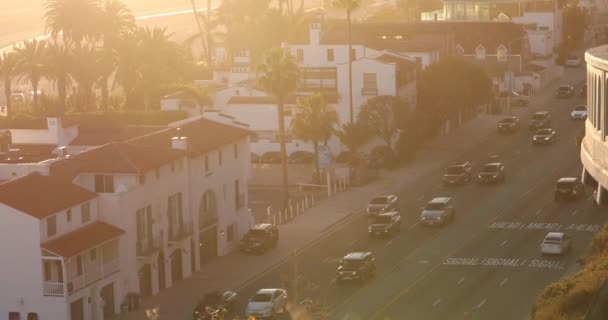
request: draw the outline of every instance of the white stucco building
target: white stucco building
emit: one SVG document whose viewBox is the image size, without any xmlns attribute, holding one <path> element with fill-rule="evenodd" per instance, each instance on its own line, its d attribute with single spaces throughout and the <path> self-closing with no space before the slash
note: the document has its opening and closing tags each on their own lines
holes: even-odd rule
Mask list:
<svg viewBox="0 0 608 320">
<path fill-rule="evenodd" d="M 3 160 L 0 169 L 2 176 L 11 179 L 0 185 L 0 227 L 4 241 L 0 251 L 14 256 L 0 271 L 0 310 L 19 313 L 22 320 L 30 313 L 38 313 L 42 318 L 79 320 L 102 319 L 101 314 L 114 315 L 128 302 L 127 297 L 153 295 L 200 270 L 201 264 L 215 256 L 228 254 L 254 223 L 247 209 L 247 182 L 250 164 L 249 131 L 240 127 L 198 118 L 177 123 L 151 133 L 123 141 L 106 143 L 97 147 L 93 141 L 78 154 L 56 157 L 37 163 L 27 163 Z M 10 239 L 20 239 L 18 244 Z"/>
</svg>

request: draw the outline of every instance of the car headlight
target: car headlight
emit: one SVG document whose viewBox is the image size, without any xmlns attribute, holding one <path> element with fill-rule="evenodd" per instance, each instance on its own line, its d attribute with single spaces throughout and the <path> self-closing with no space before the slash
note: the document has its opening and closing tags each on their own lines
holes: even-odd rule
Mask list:
<svg viewBox="0 0 608 320">
<path fill-rule="evenodd" d="M 353 271 L 352 273 L 353 275 L 357 275 L 359 273 L 357 271 Z"/>
<path fill-rule="evenodd" d="M 369 233 L 370 232 L 372 231 L 372 227 L 370 225 L 368 228 Z"/>
<path fill-rule="evenodd" d="M 491 177 L 496 178 L 499 176 L 496 174 L 495 174 Z"/>
<path fill-rule="evenodd" d="M 550 137 L 545 137 L 544 139 L 545 141 L 550 140 Z"/>
</svg>

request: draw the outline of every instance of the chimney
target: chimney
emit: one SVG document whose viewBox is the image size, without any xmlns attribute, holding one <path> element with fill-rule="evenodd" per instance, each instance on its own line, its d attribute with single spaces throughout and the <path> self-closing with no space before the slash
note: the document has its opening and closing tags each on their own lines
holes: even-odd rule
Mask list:
<svg viewBox="0 0 608 320">
<path fill-rule="evenodd" d="M 173 149 L 180 150 L 184 150 L 184 151 L 188 149 L 188 144 L 187 137 L 185 137 L 181 136 L 181 128 L 178 127 L 176 130 L 176 136 L 171 138 L 171 144 Z"/>
<path fill-rule="evenodd" d="M 58 155 L 60 158 L 64 158 L 68 156 L 68 151 L 66 146 L 61 146 L 63 147 L 58 148 Z"/>
<path fill-rule="evenodd" d="M 311 45 L 318 45 L 320 44 L 321 22 L 319 21 L 314 21 L 310 23 L 309 37 L 309 41 Z"/>
</svg>

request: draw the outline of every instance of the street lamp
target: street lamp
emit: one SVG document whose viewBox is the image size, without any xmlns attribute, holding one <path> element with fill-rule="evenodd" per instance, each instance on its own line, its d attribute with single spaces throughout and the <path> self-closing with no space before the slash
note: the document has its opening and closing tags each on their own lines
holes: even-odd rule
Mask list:
<svg viewBox="0 0 608 320">
<path fill-rule="evenodd" d="M 512 44 L 516 41 L 520 41 L 523 39 L 528 39 L 528 37 L 526 36 L 522 36 L 515 39 L 513 39 L 507 43 L 507 70 L 509 73 L 508 87 L 507 104 L 507 108 L 510 115 L 511 113 L 511 97 L 513 93 L 513 72 L 511 72 L 511 64 L 510 66 L 511 61 L 511 57 L 512 53 L 511 48 Z M 520 51 L 520 55 L 519 53 L 520 63 L 519 62 L 521 70 L 522 59 L 521 54 L 521 48 Z"/>
</svg>

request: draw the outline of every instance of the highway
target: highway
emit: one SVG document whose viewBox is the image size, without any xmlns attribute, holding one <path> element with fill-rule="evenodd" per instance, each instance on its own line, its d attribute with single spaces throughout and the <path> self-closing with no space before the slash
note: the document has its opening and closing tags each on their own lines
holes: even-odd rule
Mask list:
<svg viewBox="0 0 608 320">
<path fill-rule="evenodd" d="M 486 161 L 489 153 L 498 153 L 506 168 L 507 182 L 503 185 L 481 187 L 473 183 L 460 187 L 442 187 L 440 180 L 440 171 L 419 178 L 416 182 L 399 191 L 403 223 L 401 234 L 390 239 L 368 239 L 367 234 L 367 218 L 361 215 L 351 220 L 334 234 L 272 272 L 261 277 L 240 291 L 243 301 L 237 310 L 244 310 L 247 298 L 260 288 L 277 287 L 291 288 L 286 279 L 296 273 L 302 284 L 297 293 L 299 300 L 309 297 L 332 309 L 334 319 L 526 319 L 539 292 L 549 283 L 577 269 L 576 259 L 581 256 L 593 234 L 605 221 L 605 217 L 589 198 L 593 191 L 588 187 L 586 199 L 570 203 L 557 203 L 552 199 L 556 181 L 563 176 L 580 176 L 582 169 L 573 138 L 583 126 L 583 122 L 570 120 L 569 115 L 573 106 L 584 102 L 581 97 L 559 100 L 551 96 L 541 105 L 530 106 L 522 119 L 522 131 L 511 135 L 492 134 L 485 142 L 451 160 L 470 160 L 477 169 Z M 363 284 L 336 285 L 333 277 L 341 257 L 349 251 L 370 250 L 376 255 L 378 271 L 375 278 Z M 441 228 L 422 227 L 417 222 L 421 206 L 435 196 L 450 196 L 455 198 L 456 218 L 454 223 Z M 536 110 L 547 110 L 553 113 L 553 127 L 558 131 L 559 140 L 553 145 L 533 147 L 527 125 L 530 115 Z M 564 257 L 543 257 L 538 246 L 548 231 L 566 231 L 573 239 L 574 249 Z M 581 83 L 584 78 L 584 68 L 566 70 L 562 83 Z M 442 163 L 451 159 L 437 159 Z"/>
</svg>

